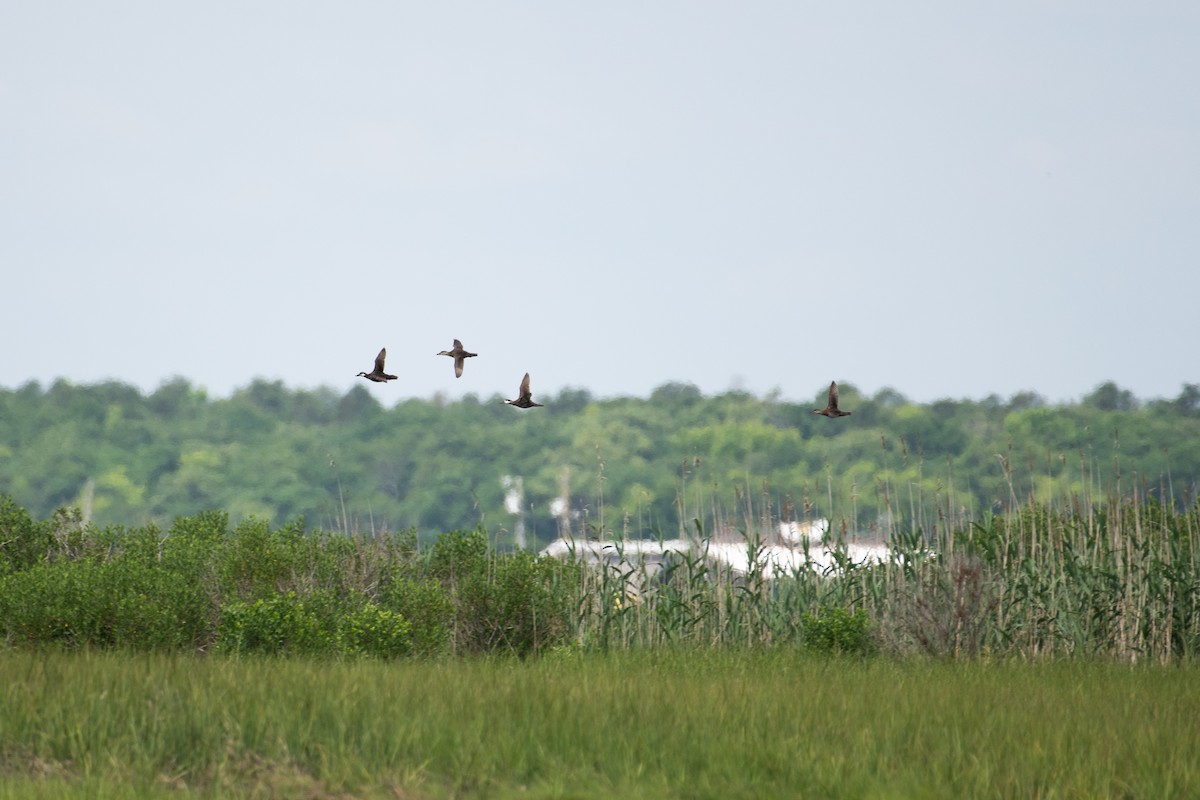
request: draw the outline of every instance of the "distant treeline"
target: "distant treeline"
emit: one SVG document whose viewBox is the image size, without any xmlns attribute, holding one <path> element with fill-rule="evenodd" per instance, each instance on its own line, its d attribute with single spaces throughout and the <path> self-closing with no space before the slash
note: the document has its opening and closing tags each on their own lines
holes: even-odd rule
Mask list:
<svg viewBox="0 0 1200 800">
<path fill-rule="evenodd" d="M 672 536 L 695 525 L 743 527 L 767 520 L 824 516 L 859 534 L 888 526 L 917 526 L 925 515 L 949 513 L 973 518 L 1036 501 L 1069 503 L 1078 494 L 1148 492 L 1178 507 L 1190 506 L 1200 485 L 1200 385 L 1185 384 L 1177 398 L 1141 401 L 1112 383 L 1103 384 L 1077 404 L 1049 405 L 1036 394 L 915 404 L 888 388 L 869 397 L 842 383 L 840 404 L 854 416 L 834 421 L 809 413 L 825 403 L 819 386 L 810 404 L 735 392 L 706 397 L 690 383 L 667 383 L 645 398 L 598 399 L 576 388 L 540 397 L 547 407 L 524 412 L 471 394 L 459 401 L 409 399 L 384 408 L 368 388 L 302 390 L 261 379 L 220 400 L 178 377 L 149 394 L 117 381 L 77 387 L 65 381 L 0 391 L 0 490 L 40 518 L 61 507 L 77 507 L 96 525 L 168 525 L 177 517 L 220 508 L 237 520 L 254 515 L 275 526 L 302 518 L 306 527 L 346 532 L 415 529 L 424 537 L 483 525 L 505 543 L 540 544 L 567 527 L 577 536 L 600 530 Z"/>
</svg>

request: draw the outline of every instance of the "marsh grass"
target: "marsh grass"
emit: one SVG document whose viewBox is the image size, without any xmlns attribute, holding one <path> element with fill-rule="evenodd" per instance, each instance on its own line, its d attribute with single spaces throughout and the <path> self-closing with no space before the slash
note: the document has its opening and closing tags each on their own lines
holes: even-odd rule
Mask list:
<svg viewBox="0 0 1200 800">
<path fill-rule="evenodd" d="M 528 662 L 510 658 L 348 662 L 79 652 L 7 652 L 0 655 L 0 797 L 33 796 L 576 797 L 977 796 L 1188 797 L 1200 792 L 1200 676 L 1194 667 L 1132 667 L 1080 660 L 1041 663 L 815 658 L 790 650 L 662 650 L 587 655 L 570 649 Z"/>
<path fill-rule="evenodd" d="M 749 485 L 734 486 L 732 503 L 680 488 L 680 512 L 694 514 L 690 545 L 659 572 L 637 558 L 619 558 L 628 542 L 606 530 L 593 530 L 592 537 L 607 542 L 618 563 L 584 573 L 576 638 L 585 647 L 651 648 L 667 645 L 768 647 L 805 642 L 805 620 L 829 614 L 867 614 L 875 636 L 858 650 L 946 657 L 1106 657 L 1128 662 L 1194 659 L 1200 648 L 1200 504 L 1194 498 L 1175 497 L 1169 480 L 1150 487 L 1137 480 L 1122 481 L 1119 464 L 1113 463 L 1114 483 L 1100 488 L 1088 459 L 1048 458 L 1046 467 L 1027 465 L 1029 478 L 1015 473 L 1009 452 L 996 458 L 1009 494 L 981 514 L 959 505 L 951 469 L 927 491 L 925 481 L 906 487 L 893 486 L 887 470 L 874 480 L 883 513 L 874 521 L 859 521 L 855 499 L 864 488 L 827 475 L 825 487 L 812 487 L 833 524 L 822 545 L 833 549 L 834 567 L 802 567 L 784 575 L 772 574 L 758 557 L 781 522 L 814 519 L 817 507 L 806 494 L 799 509 L 764 486 L 755 493 Z M 712 531 L 736 532 L 747 551 L 750 571 L 737 574 L 708 556 Z M 893 556 L 882 564 L 855 562 L 848 546 L 860 538 L 889 544 Z M 651 587 L 629 597 L 628 586 Z"/>
<path fill-rule="evenodd" d="M 409 655 L 507 653 L 528 656 L 562 645 L 602 651 L 672 647 L 769 648 L 814 645 L 837 652 L 949 657 L 1108 658 L 1130 663 L 1193 660 L 1200 651 L 1200 501 L 1176 491 L 1168 475 L 1156 483 L 1123 472 L 1119 460 L 1100 471 L 1091 452 L 1046 455 L 1043 464 L 998 452 L 994 463 L 1004 494 L 983 511 L 965 506 L 952 468 L 925 464 L 919 454 L 881 439 L 883 470 L 839 475 L 831 463 L 820 483 L 801 487 L 799 502 L 747 476 L 725 488 L 698 479 L 699 459 L 681 462 L 676 502 L 680 519 L 690 519 L 661 557 L 634 556 L 629 514 L 605 510 L 603 463 L 596 482 L 596 524 L 578 532 L 585 544 L 599 543 L 611 558 L 587 568 L 497 546 L 484 529 L 446 532 L 423 544 L 415 531 L 369 534 L 308 531 L 300 520 L 274 529 L 253 517 L 231 527 L 228 514 L 214 510 L 175 520 L 171 528 L 95 529 L 69 508 L 39 523 L 5 497 L 0 502 L 0 626 L 14 646 L 109 647 L 134 650 L 217 651 L 393 658 Z M 779 575 L 761 557 L 779 543 L 780 524 L 829 519 L 825 540 L 797 548 L 830 548 L 832 565 L 808 564 Z M 856 562 L 850 546 L 863 541 L 888 544 L 892 556 L 882 563 Z M 749 569 L 736 572 L 713 553 L 734 539 Z M 878 516 L 862 519 L 858 499 L 873 491 Z M 846 621 L 866 619 L 862 636 Z"/>
<path fill-rule="evenodd" d="M 766 488 L 736 487 L 731 501 L 680 485 L 680 508 L 697 516 L 670 551 L 653 561 L 635 554 L 624 523 L 620 535 L 599 527 L 586 532 L 614 559 L 585 567 L 519 550 L 499 550 L 483 530 L 447 532 L 423 547 L 414 532 L 368 536 L 306 531 L 298 522 L 274 529 L 253 518 L 230 528 L 227 515 L 214 511 L 176 520 L 171 529 L 92 529 L 64 512 L 41 524 L 10 504 L 0 506 L 5 548 L 21 556 L 0 567 L 0 624 L 9 643 L 18 646 L 109 647 L 134 650 L 217 651 L 393 658 L 409 655 L 510 653 L 526 656 L 564 645 L 599 651 L 669 647 L 767 648 L 817 645 L 823 651 L 947 657 L 1108 658 L 1126 662 L 1193 660 L 1200 651 L 1200 504 L 1173 497 L 1169 486 L 1097 489 L 1088 478 L 1065 495 L 1014 475 L 1006 456 L 997 460 L 1010 489 L 1004 513 L 973 514 L 954 504 L 953 475 L 946 473 L 946 491 L 915 489 L 903 500 L 885 474 L 875 488 L 890 503 L 882 517 L 869 525 L 855 517 L 854 490 L 845 499 L 829 485 L 823 488 L 832 524 L 825 540 L 797 548 L 831 547 L 833 564 L 800 566 L 785 574 L 771 572 L 762 558 L 783 522 L 812 520 L 819 511 L 806 496 L 798 509 Z M 861 537 L 890 545 L 892 556 L 883 563 L 856 562 L 850 547 Z M 750 569 L 736 572 L 713 554 L 732 535 Z M 848 624 L 865 619 L 861 632 Z"/>
</svg>

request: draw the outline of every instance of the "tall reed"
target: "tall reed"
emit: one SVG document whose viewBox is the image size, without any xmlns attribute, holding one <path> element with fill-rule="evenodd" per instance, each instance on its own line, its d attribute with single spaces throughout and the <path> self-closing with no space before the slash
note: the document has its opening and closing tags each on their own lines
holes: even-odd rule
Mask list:
<svg viewBox="0 0 1200 800">
<path fill-rule="evenodd" d="M 165 534 L 155 528 L 94 530 L 69 513 L 40 524 L 11 504 L 0 504 L 7 562 L 0 572 L 0 626 L 9 643 L 147 649 L 396 656 L 506 652 L 528 657 L 559 646 L 610 651 L 670 647 L 765 648 L 792 647 L 946 657 L 1098 657 L 1130 662 L 1193 659 L 1200 648 L 1200 503 L 1175 493 L 1169 479 L 1152 486 L 1114 463 L 1111 482 L 1101 487 L 1091 458 L 1053 456 L 1025 472 L 1009 451 L 996 457 L 1007 495 L 982 512 L 966 506 L 949 468 L 941 478 L 901 446 L 904 472 L 880 471 L 870 487 L 863 476 L 836 477 L 831 466 L 817 485 L 805 485 L 800 502 L 746 476 L 727 490 L 702 484 L 687 461 L 680 470 L 678 508 L 691 522 L 670 540 L 657 533 L 655 548 L 638 544 L 628 514 L 607 513 L 600 496 L 598 523 L 570 546 L 569 565 L 522 550 L 501 550 L 483 530 L 446 532 L 422 549 L 416 533 L 358 535 L 306 531 L 298 522 L 274 530 L 252 518 L 230 529 L 227 515 L 215 511 L 177 520 Z M 828 519 L 823 540 L 784 543 L 780 525 Z M 883 510 L 874 521 L 858 518 L 858 498 L 873 488 Z M 882 561 L 862 561 L 857 545 L 869 540 L 891 549 Z M 902 486 L 898 474 L 918 477 Z M 620 534 L 605 527 L 619 519 Z"/>
<path fill-rule="evenodd" d="M 924 480 L 907 487 L 893 487 L 886 471 L 874 486 L 886 509 L 874 527 L 860 534 L 888 544 L 892 555 L 880 563 L 854 561 L 849 546 L 860 538 L 855 506 L 859 486 L 840 496 L 832 473 L 814 495 L 825 495 L 831 526 L 824 540 L 800 548 L 830 548 L 834 566 L 821 569 L 816 561 L 781 574 L 769 564 L 768 544 L 779 544 L 776 532 L 796 511 L 789 498 L 778 498 L 765 486 L 755 494 L 747 484 L 733 487 L 733 504 L 685 492 L 686 466 L 682 473 L 678 506 L 693 513 L 692 528 L 670 542 L 657 539 L 664 557 L 637 555 L 629 538 L 594 529 L 591 537 L 607 542 L 609 563 L 584 570 L 574 638 L 583 647 L 645 648 L 680 644 L 729 647 L 803 644 L 814 623 L 834 611 L 865 614 L 872 627 L 871 645 L 890 653 L 961 657 L 988 655 L 1021 657 L 1080 656 L 1163 662 L 1194 657 L 1200 647 L 1200 505 L 1193 498 L 1175 497 L 1169 482 L 1150 487 L 1123 479 L 1116 463 L 1113 484 L 1100 488 L 1086 457 L 1081 455 L 1076 475 L 1067 458 L 1058 457 L 1059 478 L 1025 479 L 1014 471 L 1011 452 L 996 458 L 1009 492 L 996 507 L 977 514 L 959 503 L 951 470 L 928 491 Z M 716 539 L 729 540 L 732 531 L 745 549 L 748 571 L 736 571 L 712 555 Z M 817 512 L 806 496 L 800 521 L 812 521 Z"/>
</svg>

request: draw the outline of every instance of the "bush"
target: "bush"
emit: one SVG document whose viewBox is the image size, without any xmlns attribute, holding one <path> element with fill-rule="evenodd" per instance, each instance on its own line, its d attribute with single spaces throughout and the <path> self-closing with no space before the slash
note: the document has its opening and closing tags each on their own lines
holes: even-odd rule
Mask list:
<svg viewBox="0 0 1200 800">
<path fill-rule="evenodd" d="M 428 572 L 440 581 L 451 606 L 449 640 L 453 651 L 475 653 L 506 651 L 523 656 L 560 643 L 567 637 L 579 582 L 568 577 L 578 575 L 578 567 L 524 551 L 497 553 L 490 551 L 485 534 L 479 529 L 470 532 L 456 531 L 443 534 L 433 545 Z"/>
<path fill-rule="evenodd" d="M 873 649 L 869 619 L 865 610 L 859 609 L 852 613 L 840 607 L 822 608 L 817 614 L 807 613 L 802 618 L 803 641 L 806 647 L 816 652 L 830 654 L 869 654 Z"/>
<path fill-rule="evenodd" d="M 119 557 L 108 562 L 91 556 L 84 559 L 40 564 L 30 569 L 0 579 L 0 615 L 10 640 L 32 643 L 54 643 L 103 647 L 120 646 L 149 650 L 200 646 L 208 639 L 212 604 L 191 575 L 164 570 L 153 563 L 141 565 L 131 558 Z"/>
<path fill-rule="evenodd" d="M 931 562 L 920 574 L 907 579 L 896 593 L 885 618 L 888 649 L 901 654 L 915 650 L 929 656 L 954 658 L 975 657 L 985 651 L 1000 596 L 994 575 L 988 571 L 996 566 L 977 557 L 956 556 Z M 1020 571 L 1011 585 L 1017 592 L 1022 591 L 1030 598 L 1029 608 L 1037 608 L 1038 591 L 1021 587 L 1038 578 L 1031 572 L 1032 562 L 1020 561 Z"/>
<path fill-rule="evenodd" d="M 460 579 L 471 580 L 485 573 L 488 565 L 488 545 L 486 537 L 482 530 L 477 529 L 472 531 L 452 531 L 444 533 L 438 537 L 433 546 L 429 564 L 429 574 L 453 587 Z"/>
<path fill-rule="evenodd" d="M 346 656 L 369 656 L 381 658 L 390 658 L 406 655 L 412 647 L 411 625 L 401 614 L 368 602 L 340 616 L 336 640 L 339 654 Z"/>
<path fill-rule="evenodd" d="M 394 575 L 380 592 L 380 601 L 383 606 L 398 613 L 411 624 L 411 646 L 414 654 L 431 655 L 447 650 L 450 634 L 449 622 L 453 613 L 452 603 L 441 583 L 433 579 L 418 579 Z"/>
<path fill-rule="evenodd" d="M 315 544 L 306 536 L 301 524 L 293 522 L 272 531 L 265 520 L 251 517 L 238 524 L 228 539 L 222 564 L 222 581 L 224 589 L 238 597 L 248 599 L 267 597 L 296 588 L 297 578 L 309 572 L 310 552 Z"/>
<path fill-rule="evenodd" d="M 329 632 L 329 626 L 320 619 L 312 602 L 307 602 L 294 592 L 263 598 L 250 602 L 234 601 L 222 607 L 220 628 L 216 639 L 219 650 L 238 653 L 257 653 L 277 655 L 298 654 L 323 654 L 333 651 L 333 638 Z"/>
<path fill-rule="evenodd" d="M 26 510 L 15 503 L 10 497 L 0 495 L 0 575 L 15 571 L 23 570 L 45 559 L 55 541 L 47 523 L 34 522 Z"/>
<path fill-rule="evenodd" d="M 252 602 L 234 601 L 224 607 L 217 643 L 219 649 L 227 652 L 277 655 L 398 657 L 411 651 L 411 625 L 398 613 L 374 604 L 361 595 L 340 600 L 328 593 L 317 593 L 307 598 L 290 591 L 284 594 L 258 599 Z"/>
<path fill-rule="evenodd" d="M 92 561 L 44 563 L 0 579 L 0 616 L 4 621 L 6 636 L 15 643 L 54 643 L 70 645 L 92 644 L 101 645 L 112 643 L 112 634 L 108 628 L 116 610 L 109 593 L 104 592 L 107 584 L 100 572 L 102 565 Z"/>
<path fill-rule="evenodd" d="M 579 582 L 570 578 L 578 573 L 573 565 L 564 565 L 557 560 L 523 551 L 517 551 L 499 558 L 495 569 L 494 584 L 496 643 L 521 655 L 535 652 L 564 643 L 568 638 Z"/>
</svg>

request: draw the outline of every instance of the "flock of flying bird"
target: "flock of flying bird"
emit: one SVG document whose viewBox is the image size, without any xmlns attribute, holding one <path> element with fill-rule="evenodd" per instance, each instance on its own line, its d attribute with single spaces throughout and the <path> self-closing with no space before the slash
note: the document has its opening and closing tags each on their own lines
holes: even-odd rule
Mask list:
<svg viewBox="0 0 1200 800">
<path fill-rule="evenodd" d="M 456 379 L 460 378 L 463 373 L 465 359 L 479 355 L 465 350 L 460 340 L 454 338 L 452 350 L 441 351 L 435 355 L 452 357 Z M 373 371 L 369 372 L 360 372 L 356 375 L 374 382 L 385 382 L 397 379 L 396 375 L 385 373 L 386 347 L 381 349 L 375 359 Z M 836 381 L 832 381 L 828 393 L 827 407 L 820 409 L 813 409 L 812 412 L 829 418 L 848 416 L 853 413 L 838 408 L 838 389 Z M 544 407 L 543 404 L 532 401 L 530 385 L 530 374 L 526 372 L 520 385 L 517 398 L 513 400 L 504 400 L 505 403 L 519 408 Z"/>
<path fill-rule="evenodd" d="M 465 350 L 460 340 L 454 338 L 452 350 L 441 351 L 435 355 L 446 356 L 453 358 L 455 377 L 460 378 L 463 374 L 465 358 L 475 357 L 479 354 Z M 396 375 L 387 374 L 385 371 L 386 347 L 381 349 L 375 359 L 373 370 L 369 373 L 360 371 L 357 375 L 374 382 L 385 382 L 397 379 Z M 508 404 L 524 409 L 544 406 L 531 400 L 530 375 L 526 372 L 520 385 L 517 399 L 503 401 Z"/>
</svg>

